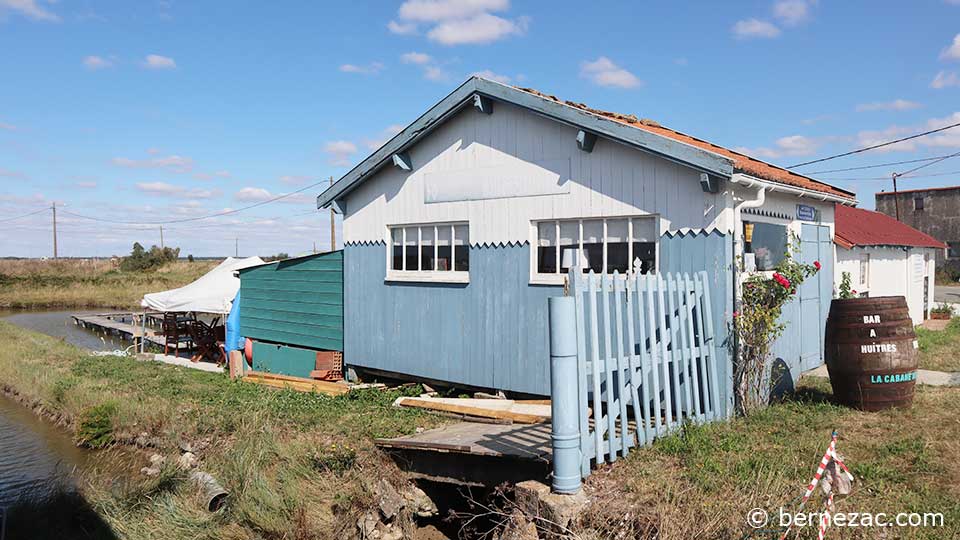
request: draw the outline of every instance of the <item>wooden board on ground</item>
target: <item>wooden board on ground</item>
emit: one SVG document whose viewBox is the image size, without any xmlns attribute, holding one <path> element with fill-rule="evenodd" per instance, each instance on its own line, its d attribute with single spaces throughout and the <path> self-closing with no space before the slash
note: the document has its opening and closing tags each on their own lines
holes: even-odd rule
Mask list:
<svg viewBox="0 0 960 540">
<path fill-rule="evenodd" d="M 485 456 L 551 460 L 551 447 L 550 426 L 546 424 L 514 425 L 483 424 L 463 422 L 429 430 L 410 436 L 386 439 L 376 439 L 375 443 L 378 447 L 408 450 L 421 450 L 448 453 L 460 453 Z"/>
<path fill-rule="evenodd" d="M 510 420 L 517 423 L 532 424 L 550 421 L 550 405 L 519 403 L 512 400 L 492 399 L 413 397 L 401 397 L 396 400 L 394 405 L 404 407 L 412 407 L 485 418 L 492 418 Z"/>
<path fill-rule="evenodd" d="M 299 391 L 308 392 L 317 392 L 335 396 L 345 394 L 350 391 L 350 386 L 343 384 L 289 376 L 276 374 L 250 371 L 243 378 L 244 381 L 251 382 L 267 386 L 278 388 L 288 388 Z"/>
</svg>

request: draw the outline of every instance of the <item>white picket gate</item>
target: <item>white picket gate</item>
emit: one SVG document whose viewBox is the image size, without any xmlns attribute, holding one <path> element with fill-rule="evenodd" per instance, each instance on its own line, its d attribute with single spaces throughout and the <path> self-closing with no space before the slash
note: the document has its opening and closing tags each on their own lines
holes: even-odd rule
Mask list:
<svg viewBox="0 0 960 540">
<path fill-rule="evenodd" d="M 719 385 L 718 363 L 726 360 L 725 355 L 717 355 L 709 281 L 706 272 L 691 274 L 614 275 L 570 272 L 569 295 L 574 298 L 576 339 L 577 405 L 581 476 L 590 475 L 591 459 L 600 464 L 627 455 L 632 447 L 646 444 L 680 426 L 684 421 L 703 422 L 723 417 L 722 389 Z"/>
</svg>

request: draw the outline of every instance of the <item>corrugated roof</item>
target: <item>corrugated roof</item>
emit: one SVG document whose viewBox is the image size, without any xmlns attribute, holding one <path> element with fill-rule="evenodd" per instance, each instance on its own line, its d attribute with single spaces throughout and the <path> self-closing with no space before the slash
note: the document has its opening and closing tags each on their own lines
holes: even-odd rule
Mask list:
<svg viewBox="0 0 960 540">
<path fill-rule="evenodd" d="M 835 205 L 835 233 L 834 240 L 837 245 L 848 249 L 857 246 L 894 246 L 946 248 L 945 244 L 924 233 L 889 216 L 878 212 L 841 205 Z"/>
<path fill-rule="evenodd" d="M 586 112 L 622 123 L 724 156 L 733 160 L 736 171 L 745 173 L 758 178 L 854 200 L 855 195 L 851 192 L 762 161 L 755 158 L 663 126 L 656 121 L 638 118 L 634 115 L 624 114 L 591 108 L 582 103 L 562 100 L 555 96 L 543 93 L 531 88 L 521 88 L 517 89 L 576 108 Z"/>
</svg>

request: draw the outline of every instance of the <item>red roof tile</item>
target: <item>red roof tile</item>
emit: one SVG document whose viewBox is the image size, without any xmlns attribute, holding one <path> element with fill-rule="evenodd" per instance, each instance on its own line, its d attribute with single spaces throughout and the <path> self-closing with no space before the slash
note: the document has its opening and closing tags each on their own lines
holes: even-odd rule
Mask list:
<svg viewBox="0 0 960 540">
<path fill-rule="evenodd" d="M 836 244 L 848 249 L 855 246 L 871 246 L 879 245 L 942 248 L 947 247 L 944 243 L 887 215 L 878 212 L 841 205 L 835 205 L 835 235 L 834 240 Z"/>
<path fill-rule="evenodd" d="M 573 107 L 595 115 L 619 122 L 724 156 L 733 160 L 735 170 L 758 178 L 854 200 L 855 196 L 853 193 L 825 183 L 759 160 L 746 155 L 665 127 L 652 120 L 640 119 L 633 115 L 628 115 L 591 108 L 582 103 L 561 100 L 555 96 L 542 93 L 532 88 L 517 88 L 523 91 Z"/>
</svg>

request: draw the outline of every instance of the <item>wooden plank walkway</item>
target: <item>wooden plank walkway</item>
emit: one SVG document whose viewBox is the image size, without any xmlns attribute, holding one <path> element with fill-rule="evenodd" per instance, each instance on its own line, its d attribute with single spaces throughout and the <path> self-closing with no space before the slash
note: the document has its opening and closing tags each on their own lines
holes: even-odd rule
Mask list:
<svg viewBox="0 0 960 540">
<path fill-rule="evenodd" d="M 454 424 L 429 430 L 414 435 L 387 439 L 375 439 L 377 447 L 410 450 L 421 450 L 445 453 L 457 453 L 493 457 L 507 457 L 549 461 L 551 457 L 551 427 L 547 423 L 522 425 L 512 424 L 494 424 L 467 422 Z"/>
<path fill-rule="evenodd" d="M 76 325 L 89 330 L 118 336 L 131 341 L 135 338 L 139 339 L 142 333 L 142 328 L 138 325 L 133 325 L 134 315 L 140 315 L 129 312 L 116 312 L 90 315 L 71 315 Z M 163 347 L 166 343 L 163 335 L 158 335 L 148 327 L 145 338 L 147 342 Z M 147 313 L 147 319 L 157 320 L 157 313 Z"/>
</svg>

